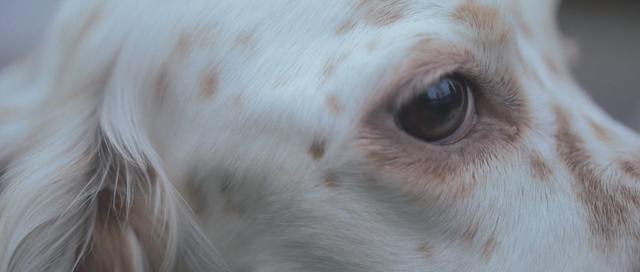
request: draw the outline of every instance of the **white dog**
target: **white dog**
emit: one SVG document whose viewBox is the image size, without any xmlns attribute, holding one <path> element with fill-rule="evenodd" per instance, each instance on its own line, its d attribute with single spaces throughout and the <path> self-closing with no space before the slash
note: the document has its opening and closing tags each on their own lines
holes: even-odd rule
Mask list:
<svg viewBox="0 0 640 272">
<path fill-rule="evenodd" d="M 568 76 L 566 47 L 556 28 L 554 16 L 557 3 L 550 0 L 450 0 L 216 0 L 68 0 L 62 7 L 52 30 L 38 51 L 0 76 L 0 161 L 4 170 L 0 186 L 0 271 L 415 271 L 640 271 L 640 137 L 603 114 Z"/>
</svg>

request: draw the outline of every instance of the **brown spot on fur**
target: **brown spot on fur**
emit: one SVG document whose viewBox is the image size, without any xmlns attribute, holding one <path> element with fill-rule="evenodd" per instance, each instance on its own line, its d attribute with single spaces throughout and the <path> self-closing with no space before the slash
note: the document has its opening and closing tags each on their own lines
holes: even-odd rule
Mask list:
<svg viewBox="0 0 640 272">
<path fill-rule="evenodd" d="M 235 48 L 236 47 L 243 48 L 247 48 L 251 47 L 254 43 L 254 39 L 255 33 L 253 32 L 246 32 L 239 34 L 234 41 Z"/>
<path fill-rule="evenodd" d="M 192 180 L 190 180 L 185 183 L 184 191 L 185 195 L 184 197 L 192 210 L 196 215 L 201 214 L 205 211 L 206 207 L 206 200 L 202 193 L 201 188 Z"/>
<path fill-rule="evenodd" d="M 384 26 L 394 23 L 402 19 L 407 14 L 408 4 L 406 0 L 387 0 L 383 1 L 377 0 L 358 0 L 355 4 L 356 10 L 362 11 L 362 17 L 364 22 L 377 27 Z"/>
<path fill-rule="evenodd" d="M 201 90 L 202 95 L 207 98 L 211 97 L 217 92 L 218 82 L 218 76 L 217 69 L 213 69 L 204 75 L 202 79 L 200 84 Z"/>
<path fill-rule="evenodd" d="M 530 159 L 531 169 L 534 177 L 538 180 L 545 181 L 549 181 L 552 175 L 552 170 L 544 159 L 540 154 L 534 152 L 530 155 Z"/>
<path fill-rule="evenodd" d="M 629 176 L 639 181 L 640 181 L 640 158 L 637 158 L 633 160 L 627 159 L 623 159 L 619 161 L 620 166 L 623 171 Z"/>
<path fill-rule="evenodd" d="M 323 74 L 325 78 L 325 79 L 331 76 L 335 73 L 336 69 L 336 63 L 329 61 L 331 62 L 327 62 L 324 67 Z"/>
<path fill-rule="evenodd" d="M 417 249 L 416 250 L 420 255 L 426 258 L 431 258 L 433 254 L 433 247 L 429 244 L 426 243 L 419 245 Z"/>
<path fill-rule="evenodd" d="M 589 125 L 593 131 L 597 139 L 606 143 L 610 143 L 613 142 L 614 137 L 612 135 L 609 131 L 599 124 L 594 121 L 590 119 L 589 120 Z"/>
<path fill-rule="evenodd" d="M 509 29 L 505 23 L 501 20 L 501 16 L 499 12 L 496 8 L 486 5 L 478 3 L 472 0 L 467 0 L 456 8 L 451 15 L 454 20 L 470 27 L 476 31 L 478 37 L 484 40 L 494 41 L 501 45 L 505 45 L 510 39 L 511 34 Z"/>
<path fill-rule="evenodd" d="M 87 17 L 87 18 L 83 23 L 78 35 L 77 42 L 76 44 L 79 44 L 88 34 L 102 18 L 103 11 L 102 6 L 99 6 L 99 7 L 91 11 L 91 12 Z"/>
<path fill-rule="evenodd" d="M 334 188 L 338 186 L 335 178 L 331 176 L 327 177 L 326 177 L 323 182 L 324 187 L 329 188 Z"/>
<path fill-rule="evenodd" d="M 326 146 L 326 142 L 324 140 L 320 140 L 316 139 L 312 143 L 308 151 L 309 155 L 315 160 L 317 161 L 321 159 L 324 155 Z"/>
<path fill-rule="evenodd" d="M 587 150 L 584 140 L 575 133 L 568 114 L 559 107 L 555 106 L 558 129 L 557 136 L 557 149 L 560 156 L 574 177 L 574 188 L 579 199 L 586 208 L 588 215 L 588 221 L 592 234 L 599 238 L 598 248 L 606 250 L 612 246 L 621 236 L 625 227 L 629 227 L 631 218 L 629 214 L 632 207 L 638 208 L 640 204 L 640 198 L 627 188 L 620 185 L 612 185 L 606 186 L 604 177 L 600 173 L 591 154 Z"/>
<path fill-rule="evenodd" d="M 185 58 L 190 54 L 191 48 L 191 42 L 192 38 L 191 37 L 191 33 L 185 31 L 185 32 L 180 33 L 176 46 L 176 50 L 177 56 L 181 58 Z"/>
<path fill-rule="evenodd" d="M 215 33 L 210 26 L 200 26 L 198 27 L 186 29 L 180 32 L 177 41 L 176 45 L 175 50 L 172 57 L 177 59 L 182 60 L 186 58 L 191 54 L 193 50 L 198 49 L 206 49 L 211 47 L 215 42 Z"/>
<path fill-rule="evenodd" d="M 324 83 L 328 80 L 335 74 L 338 64 L 342 63 L 345 59 L 349 56 L 350 52 L 345 52 L 345 53 L 337 57 L 330 59 L 326 62 L 324 67 L 323 70 L 323 75 L 322 82 L 320 83 Z"/>
<path fill-rule="evenodd" d="M 472 223 L 463 233 L 463 241 L 468 244 L 472 243 L 476 236 L 478 232 L 479 228 L 479 224 L 475 223 Z"/>
<path fill-rule="evenodd" d="M 493 29 L 496 24 L 498 24 L 499 17 L 499 13 L 497 9 L 486 5 L 481 4 L 471 0 L 467 0 L 457 7 L 451 15 L 453 19 L 457 21 L 475 28 L 483 30 L 488 29 Z"/>
<path fill-rule="evenodd" d="M 355 27 L 356 23 L 352 20 L 348 20 L 338 26 L 335 31 L 335 32 L 337 35 L 341 35 L 346 33 L 350 31 Z"/>
<path fill-rule="evenodd" d="M 154 88 L 157 94 L 157 105 L 162 105 L 165 97 L 171 87 L 171 68 L 177 66 L 187 58 L 191 51 L 192 43 L 192 33 L 184 31 L 179 34 L 178 39 L 173 48 L 166 61 L 161 64 L 155 79 L 155 84 Z"/>
<path fill-rule="evenodd" d="M 329 109 L 333 114 L 341 114 L 343 111 L 343 106 L 337 96 L 333 95 L 328 95 L 330 96 L 327 96 L 325 103 Z"/>
<path fill-rule="evenodd" d="M 490 261 L 494 253 L 497 248 L 498 244 L 495 234 L 492 234 L 488 239 L 482 246 L 481 250 L 481 254 L 483 258 L 486 262 Z"/>
<path fill-rule="evenodd" d="M 564 73 L 560 66 L 554 61 L 550 55 L 545 55 L 544 58 L 544 62 L 548 70 L 552 72 L 553 75 L 560 76 L 564 74 Z"/>
</svg>

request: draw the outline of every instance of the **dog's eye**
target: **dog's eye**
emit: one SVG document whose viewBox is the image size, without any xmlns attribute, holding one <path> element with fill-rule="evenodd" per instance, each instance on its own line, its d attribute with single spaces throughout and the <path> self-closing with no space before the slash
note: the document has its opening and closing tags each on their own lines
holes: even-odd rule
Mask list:
<svg viewBox="0 0 640 272">
<path fill-rule="evenodd" d="M 408 102 L 401 106 L 397 112 L 395 117 L 397 125 L 403 130 L 409 134 L 424 141 L 441 144 L 451 144 L 463 138 L 470 129 L 475 121 L 475 105 L 471 84 L 464 77 L 457 75 L 450 75 L 442 78 L 433 85 L 419 88 L 418 92 Z"/>
</svg>

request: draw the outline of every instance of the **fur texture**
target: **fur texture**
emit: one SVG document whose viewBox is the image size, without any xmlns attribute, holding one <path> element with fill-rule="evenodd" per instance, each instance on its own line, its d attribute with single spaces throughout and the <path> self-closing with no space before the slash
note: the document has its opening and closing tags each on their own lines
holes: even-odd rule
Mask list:
<svg viewBox="0 0 640 272">
<path fill-rule="evenodd" d="M 0 237 L 0 271 L 363 271 L 638 271 L 640 267 L 640 170 L 640 142 L 635 134 L 608 117 L 577 86 L 567 70 L 568 54 L 554 22 L 556 1 L 407 0 L 263 1 L 244 0 L 190 1 L 67 0 L 39 51 L 1 73 L 0 81 Z M 456 143 L 441 145 L 419 141 L 401 131 L 393 122 L 393 108 L 413 94 L 415 84 L 429 84 L 450 73 L 463 74 L 475 83 L 473 94 L 478 118 L 468 134 Z"/>
</svg>

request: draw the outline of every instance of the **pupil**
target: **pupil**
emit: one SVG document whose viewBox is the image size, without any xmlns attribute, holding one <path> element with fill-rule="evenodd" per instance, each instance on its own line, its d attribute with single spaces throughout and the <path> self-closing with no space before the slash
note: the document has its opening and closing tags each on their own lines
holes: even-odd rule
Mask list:
<svg viewBox="0 0 640 272">
<path fill-rule="evenodd" d="M 462 125 L 466 113 L 467 93 L 467 84 L 458 78 L 448 77 L 443 79 L 428 88 L 406 105 L 402 107 L 397 118 L 400 126 L 408 133 L 418 138 L 428 141 L 436 141 L 445 138 L 453 133 Z"/>
</svg>

